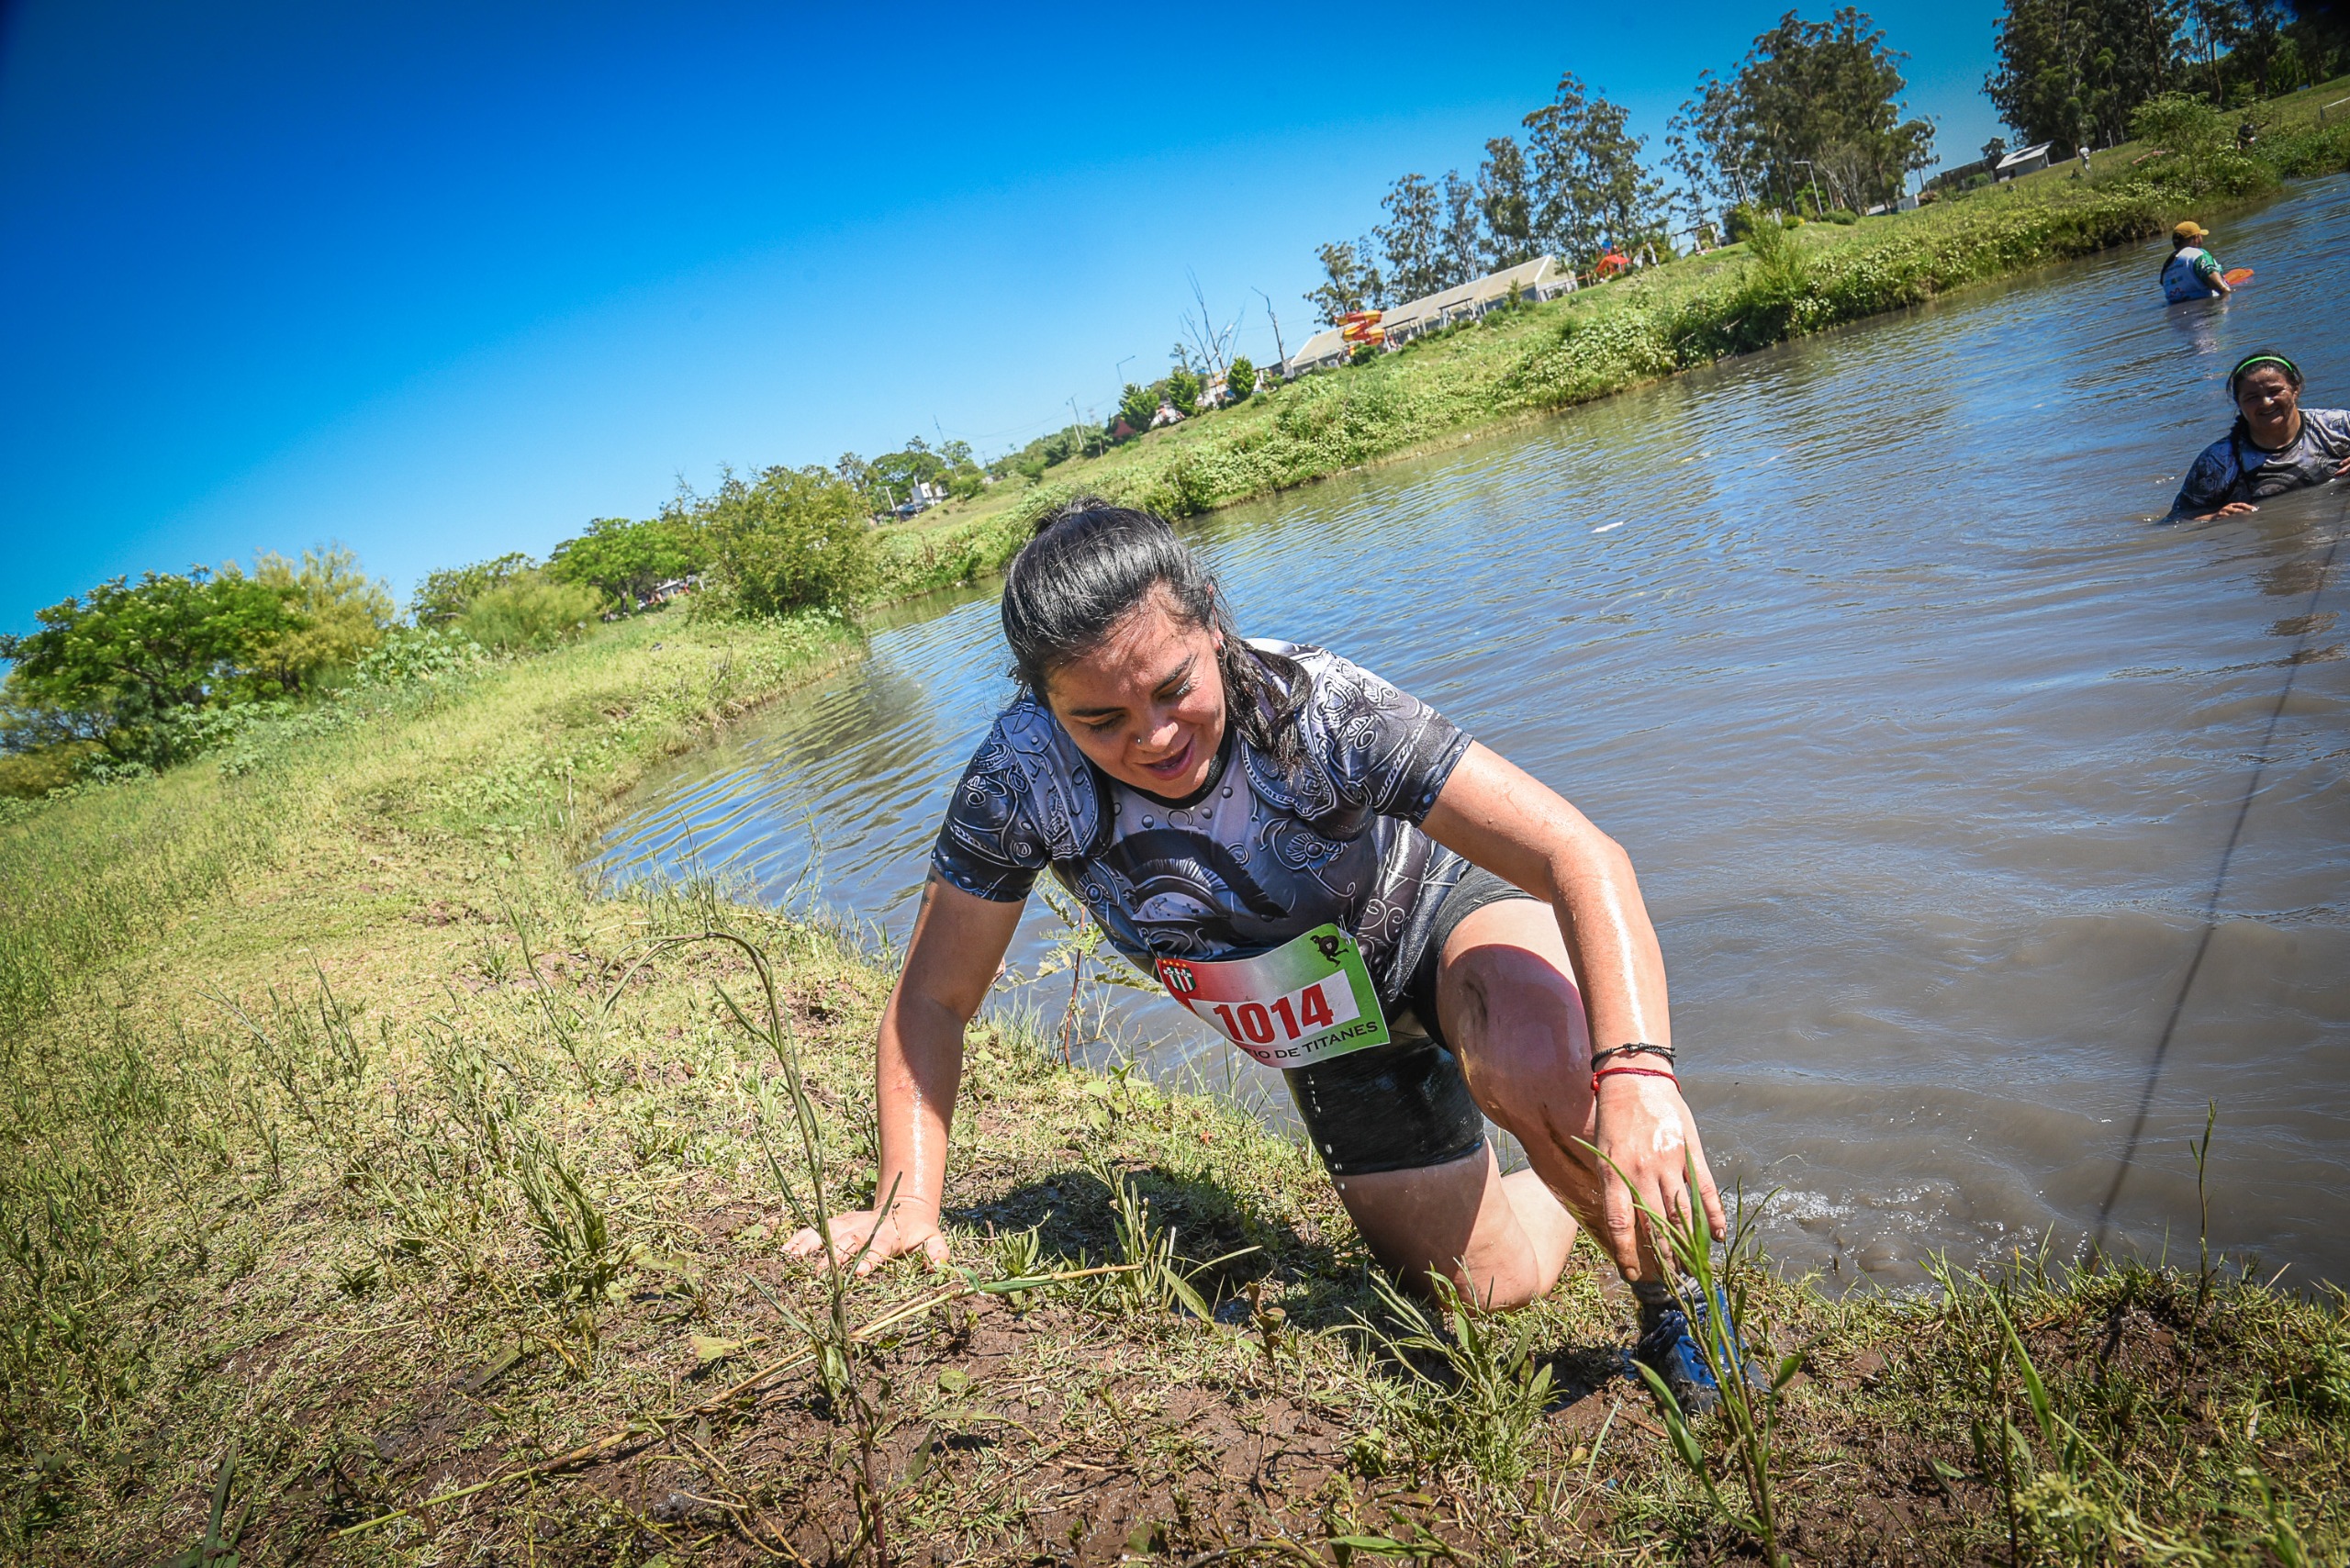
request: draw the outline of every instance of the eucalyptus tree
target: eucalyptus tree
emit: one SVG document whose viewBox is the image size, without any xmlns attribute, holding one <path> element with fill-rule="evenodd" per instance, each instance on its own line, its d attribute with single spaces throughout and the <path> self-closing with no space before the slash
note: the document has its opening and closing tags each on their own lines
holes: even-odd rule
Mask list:
<svg viewBox="0 0 2350 1568">
<path fill-rule="evenodd" d="M 1562 75 L 1550 103 L 1525 117 L 1534 233 L 1539 244 L 1574 261 L 1592 257 L 1610 240 L 1627 244 L 1661 228 L 1662 185 L 1639 162 L 1645 139 L 1628 132 L 1628 111 L 1601 94 L 1592 94 L 1572 72 Z"/>
<path fill-rule="evenodd" d="M 2007 124 L 2028 144 L 2053 140 L 2066 151 L 2083 145 L 2110 145 L 2126 139 L 2132 110 L 2164 92 L 2184 87 L 2190 64 L 2179 36 L 2189 7 L 2179 0 L 2008 0 L 2007 11 L 1995 22 L 1995 69 L 1986 76 L 1985 90 Z M 2193 9 L 2219 17 L 2233 8 L 2234 0 L 2192 0 Z"/>
<path fill-rule="evenodd" d="M 1385 277 L 1389 288 L 1399 299 L 1407 300 L 1436 292 L 1447 286 L 1441 201 L 1436 187 L 1424 176 L 1415 172 L 1399 177 L 1381 202 L 1389 220 L 1373 230 L 1387 264 Z"/>
<path fill-rule="evenodd" d="M 1673 121 L 1669 162 L 1681 176 L 1692 205 L 1737 198 L 1793 206 L 1818 180 L 1834 204 L 1858 207 L 1899 196 L 1909 173 L 1927 166 L 1931 157 L 1933 127 L 1902 108 L 1904 54 L 1890 48 L 1872 17 L 1848 6 L 1821 21 L 1805 21 L 1792 10 L 1757 39 L 1729 78 L 1701 73 L 1696 92 Z"/>
<path fill-rule="evenodd" d="M 1486 155 L 1477 175 L 1476 198 L 1483 250 L 1482 259 L 1487 270 L 1498 270 L 1521 263 L 1539 253 L 1533 231 L 1533 213 L 1524 151 L 1513 137 L 1492 138 L 1485 144 Z"/>
</svg>

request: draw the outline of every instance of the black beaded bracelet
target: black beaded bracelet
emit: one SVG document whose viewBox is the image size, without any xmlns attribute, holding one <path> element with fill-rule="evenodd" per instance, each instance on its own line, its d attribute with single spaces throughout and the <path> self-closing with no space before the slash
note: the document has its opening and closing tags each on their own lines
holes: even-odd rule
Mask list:
<svg viewBox="0 0 2350 1568">
<path fill-rule="evenodd" d="M 1595 1071 L 1611 1059 L 1621 1057 L 1644 1054 L 1659 1057 L 1669 1064 L 1676 1062 L 1675 1052 L 1671 1047 L 1662 1047 L 1643 1042 L 1634 1042 L 1595 1053 L 1591 1059 Z"/>
</svg>

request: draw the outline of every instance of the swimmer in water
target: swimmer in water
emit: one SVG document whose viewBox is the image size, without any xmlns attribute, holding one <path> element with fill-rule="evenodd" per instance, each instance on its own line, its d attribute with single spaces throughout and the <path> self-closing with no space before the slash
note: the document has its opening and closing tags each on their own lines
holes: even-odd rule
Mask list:
<svg viewBox="0 0 2350 1568">
<path fill-rule="evenodd" d="M 2350 409 L 2303 409 L 2299 402 L 2305 377 L 2297 364 L 2282 354 L 2261 353 L 2244 359 L 2232 372 L 2227 386 L 2240 414 L 2231 432 L 2200 454 L 2173 503 L 2172 515 L 2203 521 L 2255 511 L 2258 500 L 2350 476 Z"/>
<path fill-rule="evenodd" d="M 2201 243 L 2210 233 L 2190 219 L 2177 224 L 2172 232 L 2174 252 L 2163 268 L 2159 280 L 2167 302 L 2177 303 L 2228 295 L 2234 291 L 2225 280 L 2220 262 Z"/>
<path fill-rule="evenodd" d="M 844 1260 L 871 1239 L 862 1268 L 909 1252 L 943 1264 L 950 1249 L 939 1225 L 965 1030 L 992 985 L 1036 875 L 1047 870 L 1080 898 L 1122 955 L 1254 1059 L 1282 1069 L 1304 1125 L 1367 1246 L 1394 1279 L 1425 1292 L 1435 1271 L 1489 1311 L 1536 1301 L 1561 1277 L 1579 1223 L 1588 1228 L 1639 1298 L 1643 1329 L 1635 1350 L 1688 1409 L 1718 1401 L 1687 1315 L 1728 1310 L 1675 1288 L 1622 1177 L 1655 1212 L 1726 1235 L 1724 1209 L 1675 1075 L 1662 958 L 1628 856 L 1571 804 L 1413 698 L 1322 647 L 1242 639 L 1222 591 L 1162 519 L 1088 498 L 1048 515 L 1009 569 L 1000 613 L 1020 689 L 953 790 L 901 974 L 878 1026 L 878 1206 L 838 1215 L 831 1233 Z M 1523 1141 L 1532 1168 L 1505 1177 L 1484 1132 L 1487 1115 Z M 822 1247 L 811 1227 L 787 1244 L 800 1258 Z"/>
</svg>

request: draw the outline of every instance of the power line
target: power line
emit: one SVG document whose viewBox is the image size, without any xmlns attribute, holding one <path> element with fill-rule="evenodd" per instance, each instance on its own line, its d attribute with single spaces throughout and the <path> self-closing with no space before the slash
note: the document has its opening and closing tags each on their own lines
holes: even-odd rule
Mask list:
<svg viewBox="0 0 2350 1568">
<path fill-rule="evenodd" d="M 2216 933 L 2219 911 L 2232 858 L 2267 767 L 2277 726 L 2294 689 L 2308 643 L 2319 627 L 2314 615 L 2341 546 L 2345 523 L 2350 523 L 2350 498 L 2345 498 L 2337 514 L 2333 533 L 2305 610 L 2301 633 L 2287 662 L 2288 675 L 2267 719 L 2255 764 L 2238 805 L 2204 909 L 2195 946 L 2147 1067 L 2137 1110 L 2112 1181 L 2099 1206 L 2094 1245 L 2102 1251 L 2109 1233 L 2112 1212 L 2140 1148 L 2160 1079 L 2187 1003 Z"/>
</svg>

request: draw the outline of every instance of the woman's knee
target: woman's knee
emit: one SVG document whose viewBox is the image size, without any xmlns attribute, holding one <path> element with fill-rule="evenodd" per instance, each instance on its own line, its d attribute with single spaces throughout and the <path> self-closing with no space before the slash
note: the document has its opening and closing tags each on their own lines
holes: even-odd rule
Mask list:
<svg viewBox="0 0 2350 1568">
<path fill-rule="evenodd" d="M 1447 1037 L 1460 1056 L 1472 1092 L 1488 1115 L 1524 1142 L 1584 1136 L 1590 1114 L 1588 1029 L 1583 1001 L 1550 907 L 1528 901 L 1508 901 L 1481 909 L 1465 920 L 1448 944 L 1438 984 L 1439 1017 Z"/>
</svg>

